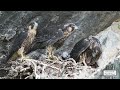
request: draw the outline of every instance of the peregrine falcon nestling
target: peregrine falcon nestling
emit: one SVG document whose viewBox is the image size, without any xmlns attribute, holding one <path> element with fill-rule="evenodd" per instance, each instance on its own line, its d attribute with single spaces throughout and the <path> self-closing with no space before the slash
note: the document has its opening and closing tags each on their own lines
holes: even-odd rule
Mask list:
<svg viewBox="0 0 120 90">
<path fill-rule="evenodd" d="M 51 58 L 51 59 L 55 57 L 54 54 L 54 50 L 55 50 L 61 47 L 64 43 L 67 38 L 72 34 L 74 30 L 78 29 L 76 25 L 72 23 L 71 23 L 64 25 L 64 28 L 62 29 L 63 33 L 63 36 L 53 43 L 50 44 L 47 48 L 49 58 Z"/>
<path fill-rule="evenodd" d="M 31 53 L 29 52 L 34 51 L 38 49 L 46 49 L 49 54 L 48 56 L 53 57 L 54 53 L 54 50 L 59 48 L 63 45 L 65 40 L 77 29 L 77 26 L 75 24 L 71 23 L 65 25 L 64 26 L 61 30 L 60 27 L 55 26 L 57 25 L 48 26 L 45 28 L 39 31 L 41 32 L 37 34 L 37 37 L 34 42 L 31 48 L 27 53 Z"/>
<path fill-rule="evenodd" d="M 38 25 L 35 21 L 34 24 L 33 29 L 32 26 L 29 26 L 29 30 L 28 31 L 27 36 L 24 40 L 22 44 L 20 49 L 18 50 L 18 54 L 23 58 L 24 55 L 22 54 L 24 54 L 29 50 L 32 43 L 35 38 L 36 34 L 36 30 L 38 26 Z"/>
<path fill-rule="evenodd" d="M 75 45 L 70 54 L 70 57 L 76 60 L 76 62 L 80 62 L 87 66 L 92 66 L 90 67 L 97 68 L 98 66 L 97 61 L 101 55 L 102 53 L 101 45 L 98 39 L 92 36 L 87 37 L 89 38 L 84 38 L 77 43 Z"/>
<path fill-rule="evenodd" d="M 63 36 L 60 38 L 54 43 L 53 42 L 53 47 L 55 47 L 57 49 L 63 45 L 65 40 L 77 29 L 78 29 L 76 25 L 72 23 L 71 23 L 64 25 L 64 28 L 62 29 L 63 33 Z"/>
</svg>

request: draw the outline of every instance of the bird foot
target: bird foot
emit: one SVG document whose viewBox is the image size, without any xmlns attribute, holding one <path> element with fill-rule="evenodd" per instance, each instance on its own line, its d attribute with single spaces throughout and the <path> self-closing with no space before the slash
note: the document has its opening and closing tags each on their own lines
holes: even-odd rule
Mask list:
<svg viewBox="0 0 120 90">
<path fill-rule="evenodd" d="M 49 56 L 48 59 L 53 60 L 58 60 L 57 56 Z"/>
<path fill-rule="evenodd" d="M 54 56 L 54 50 L 53 46 L 49 45 L 47 48 L 47 52 L 46 50 L 47 54 L 47 58 L 51 60 L 54 60 L 58 57 Z"/>
<path fill-rule="evenodd" d="M 86 62 L 85 63 L 86 58 L 86 54 L 82 54 L 84 55 L 79 57 L 83 59 L 82 60 L 81 62 L 84 66 L 86 69 L 88 66 Z"/>
<path fill-rule="evenodd" d="M 88 68 L 88 67 L 85 61 L 83 61 L 83 62 L 85 69 Z"/>
<path fill-rule="evenodd" d="M 27 56 L 22 56 L 20 59 L 20 61 L 24 62 L 24 61 L 30 57 Z"/>
<path fill-rule="evenodd" d="M 24 57 L 21 57 L 20 60 L 21 61 L 23 62 L 25 60 Z"/>
</svg>

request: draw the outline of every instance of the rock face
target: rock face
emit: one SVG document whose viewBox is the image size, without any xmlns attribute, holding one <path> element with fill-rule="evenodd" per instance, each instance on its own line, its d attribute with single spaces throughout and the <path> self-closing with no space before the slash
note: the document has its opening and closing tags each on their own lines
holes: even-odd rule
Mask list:
<svg viewBox="0 0 120 90">
<path fill-rule="evenodd" d="M 101 60 L 100 58 L 98 64 L 100 65 L 100 69 L 104 69 L 102 70 L 96 75 L 95 74 L 95 78 L 104 79 L 119 79 L 120 77 L 120 69 L 119 71 L 120 65 L 120 26 L 119 28 L 120 22 L 113 22 L 113 24 L 105 30 L 99 33 L 96 37 L 99 38 L 100 41 L 102 45 L 103 53 L 102 51 Z"/>
<path fill-rule="evenodd" d="M 41 43 L 40 45 L 36 45 L 35 52 L 31 52 L 30 54 L 31 56 L 40 57 L 38 56 L 42 54 L 40 53 L 45 53 L 43 46 L 47 46 L 47 41 L 51 40 L 50 39 L 54 40 L 57 38 L 59 38 L 59 35 L 55 34 L 59 31 L 57 30 L 63 28 L 64 25 L 68 23 L 73 23 L 77 25 L 78 29 L 67 39 L 62 47 L 56 51 L 56 54 L 62 54 L 62 52 L 65 52 L 70 53 L 75 44 L 76 43 L 83 38 L 87 37 L 90 35 L 95 35 L 106 28 L 111 25 L 113 21 L 120 18 L 120 12 L 118 11 L 1 11 L 0 14 L 0 64 L 5 63 L 11 56 L 20 46 L 26 35 L 27 30 L 27 26 L 33 21 L 34 21 L 38 22 L 39 26 L 37 32 L 37 39 L 38 37 Z M 119 65 L 115 63 L 114 64 L 118 70 L 119 66 Z"/>
<path fill-rule="evenodd" d="M 29 55 L 39 57 L 40 54 L 41 56 L 41 53 L 45 53 L 45 50 L 41 47 L 46 46 L 47 46 L 47 42 L 51 39 L 54 40 L 57 38 L 59 38 L 59 35 L 55 34 L 59 31 L 57 30 L 63 28 L 64 25 L 68 23 L 73 23 L 77 25 L 78 26 L 78 30 L 77 30 L 67 39 L 62 47 L 56 51 L 56 54 L 62 54 L 63 51 L 70 53 L 75 44 L 76 43 L 83 38 L 87 37 L 90 35 L 95 35 L 106 28 L 112 24 L 112 22 L 119 18 L 120 18 L 120 12 L 114 11 L 1 11 L 0 14 L 0 64 L 5 63 L 20 46 L 26 35 L 27 30 L 27 26 L 33 21 L 39 22 L 38 23 L 39 25 L 37 33 L 37 39 L 38 37 L 41 43 L 39 44 L 41 45 L 36 45 L 35 52 L 34 52 Z"/>
<path fill-rule="evenodd" d="M 75 44 L 75 43 L 81 39 L 90 35 L 95 35 L 106 28 L 107 27 L 111 25 L 111 23 L 120 17 L 120 12 L 114 11 L 1 11 L 0 14 L 0 63 L 6 62 L 11 55 L 20 47 L 20 44 L 24 38 L 25 35 L 27 31 L 27 26 L 33 21 L 39 22 L 38 23 L 39 25 L 37 33 L 37 37 L 42 37 L 42 38 L 44 42 L 46 38 L 49 39 L 55 39 L 52 37 L 56 37 L 59 36 L 55 34 L 59 28 L 61 28 L 67 23 L 74 23 L 78 26 L 78 30 L 73 33 L 65 42 L 64 44 L 56 53 L 60 54 L 65 51 L 66 51 L 69 53 Z M 45 33 L 41 35 L 41 33 L 43 30 L 47 30 L 46 33 Z M 48 28 L 51 27 L 52 29 L 52 30 Z M 40 45 L 44 45 L 44 43 L 43 43 Z M 36 48 L 38 48 L 37 46 Z"/>
</svg>

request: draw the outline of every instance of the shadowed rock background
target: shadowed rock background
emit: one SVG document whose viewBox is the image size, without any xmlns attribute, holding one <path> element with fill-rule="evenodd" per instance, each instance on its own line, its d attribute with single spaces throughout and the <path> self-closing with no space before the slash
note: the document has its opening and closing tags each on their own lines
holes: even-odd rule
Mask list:
<svg viewBox="0 0 120 90">
<path fill-rule="evenodd" d="M 0 64 L 5 63 L 8 59 L 20 46 L 20 44 L 23 40 L 27 30 L 27 26 L 33 21 L 39 22 L 38 23 L 39 25 L 37 33 L 37 37 L 42 37 L 42 41 L 41 46 L 35 48 L 39 51 L 37 51 L 31 54 L 31 55 L 35 56 L 32 54 L 38 55 L 37 57 L 46 51 L 43 49 L 39 47 L 45 46 L 48 44 L 45 42 L 43 42 L 50 39 L 54 39 L 53 40 L 57 37 L 59 37 L 60 36 L 56 34 L 58 29 L 64 27 L 62 26 L 68 23 L 74 23 L 78 26 L 78 30 L 77 30 L 67 39 L 62 47 L 55 52 L 58 54 L 62 54 L 62 52 L 67 51 L 69 54 L 76 42 L 77 42 L 83 38 L 88 36 L 91 35 L 95 35 L 106 28 L 112 24 L 112 22 L 120 18 L 120 12 L 118 11 L 1 11 L 0 14 Z M 115 64 L 117 66 L 118 66 L 116 62 Z M 43 34 L 42 31 L 43 31 L 45 32 Z M 45 31 L 43 30 L 47 30 Z"/>
</svg>

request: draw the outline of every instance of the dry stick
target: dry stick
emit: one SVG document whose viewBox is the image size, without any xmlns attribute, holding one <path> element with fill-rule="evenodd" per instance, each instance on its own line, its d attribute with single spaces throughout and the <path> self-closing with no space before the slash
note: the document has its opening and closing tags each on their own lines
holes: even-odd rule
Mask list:
<svg viewBox="0 0 120 90">
<path fill-rule="evenodd" d="M 44 63 L 43 62 L 32 59 L 25 59 L 25 61 L 27 61 L 31 62 L 34 66 L 34 72 L 36 80 L 37 79 L 41 77 L 36 73 L 37 71 L 37 67 L 35 63 L 36 62 L 37 63 L 38 62 L 43 65 L 43 70 L 42 68 L 43 73 L 42 73 L 44 76 L 44 71 L 45 67 L 49 66 L 50 67 L 59 71 L 59 73 L 62 73 L 64 71 L 65 67 L 68 63 L 70 61 L 74 62 L 74 66 L 76 66 L 76 62 L 72 59 L 70 60 L 69 58 L 68 60 L 63 62 L 63 67 L 61 71 L 60 69 L 50 65 L 52 65 L 56 62 L 57 62 L 57 60 L 51 64 L 49 65 Z M 26 79 L 32 75 L 28 76 L 25 78 Z M 60 76 L 58 75 L 62 76 L 62 74 L 57 75 Z M 26 69 L 23 69 L 20 71 L 24 70 Z M 50 61 L 50 60 L 49 59 L 49 61 Z"/>
<path fill-rule="evenodd" d="M 38 78 L 39 75 L 35 72 L 37 72 L 37 67 L 35 63 L 34 64 L 33 60 L 29 59 L 26 60 L 29 61 L 34 65 L 34 67 L 35 79 L 39 79 Z"/>
<path fill-rule="evenodd" d="M 17 72 L 17 75 L 14 75 L 15 78 L 18 74 L 18 71 L 12 67 L 11 66 L 12 71 L 13 71 Z M 7 76 L 9 77 L 8 74 Z"/>
<path fill-rule="evenodd" d="M 37 60 L 31 59 L 24 59 L 27 61 L 33 62 L 31 63 L 34 65 L 34 72 L 37 80 L 39 78 L 39 74 L 38 76 L 36 72 L 37 71 L 37 67 L 35 63 L 34 62 L 39 62 Z M 47 64 L 43 63 L 39 61 L 43 66 L 44 64 L 42 71 L 43 73 L 46 66 L 48 66 L 52 68 L 57 69 L 59 72 L 59 68 L 54 67 Z"/>
<path fill-rule="evenodd" d="M 21 69 L 20 72 L 25 71 L 30 68 L 28 67 Z"/>
<path fill-rule="evenodd" d="M 67 62 L 72 60 L 74 62 L 74 66 L 76 66 L 77 63 L 72 59 L 67 59 L 67 61 L 63 62 L 63 67 L 60 74 L 61 77 L 64 73 L 65 67 L 65 66 L 69 63 Z M 65 76 L 65 79 L 68 75 L 67 73 Z"/>
<path fill-rule="evenodd" d="M 32 74 L 29 76 L 25 77 L 25 79 L 27 79 L 31 76 L 33 76 L 33 74 Z"/>
<path fill-rule="evenodd" d="M 36 64 L 32 61 L 31 61 L 34 66 L 34 69 L 35 79 L 39 79 L 39 75 L 35 72 L 37 72 L 37 68 Z"/>
</svg>

